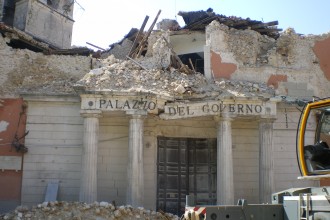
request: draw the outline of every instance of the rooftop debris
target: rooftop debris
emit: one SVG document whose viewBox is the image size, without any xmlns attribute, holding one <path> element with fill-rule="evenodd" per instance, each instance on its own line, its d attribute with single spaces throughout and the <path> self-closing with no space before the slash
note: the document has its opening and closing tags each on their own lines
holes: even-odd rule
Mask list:
<svg viewBox="0 0 330 220">
<path fill-rule="evenodd" d="M 105 49 L 98 46 L 94 44 L 87 42 L 85 43 L 100 50 L 104 51 Z"/>
<path fill-rule="evenodd" d="M 278 25 L 278 21 L 275 21 L 264 23 L 260 21 L 252 20 L 249 18 L 244 19 L 240 17 L 232 16 L 227 17 L 227 16 L 215 14 L 211 8 L 206 11 L 202 11 L 204 10 L 199 11 L 187 12 L 179 11 L 178 15 L 182 16 L 183 20 L 184 20 L 186 25 L 183 29 L 196 30 L 205 30 L 205 27 L 209 24 L 214 20 L 216 20 L 220 23 L 225 25 L 231 28 L 240 29 L 250 29 L 273 38 L 276 39 L 279 37 L 279 31 L 282 31 L 282 29 L 279 29 L 275 26 Z"/>
<path fill-rule="evenodd" d="M 258 32 L 261 34 L 266 35 L 274 39 L 278 38 L 280 34 L 278 33 L 283 29 L 277 29 L 278 22 L 276 21 L 264 23 L 260 21 L 251 20 L 250 18 L 244 19 L 234 16 L 227 17 L 223 15 L 216 15 L 210 7 L 207 11 L 179 12 L 179 15 L 182 16 L 187 26 L 181 28 L 176 21 L 167 19 L 163 20 L 157 24 L 158 28 L 167 31 L 171 31 L 171 35 L 184 31 L 190 30 L 193 31 L 205 31 L 206 26 L 215 20 L 231 28 L 240 29 L 238 30 L 250 29 Z M 155 25 L 155 24 L 161 11 L 160 9 L 157 15 L 147 32 L 143 32 L 149 17 L 145 17 L 140 29 L 133 29 L 119 42 L 111 45 L 109 50 L 102 52 L 100 58 L 105 58 L 111 54 L 113 54 L 120 59 L 129 59 L 125 56 L 135 59 L 143 55 L 147 54 L 149 36 Z M 191 64 L 184 65 L 178 56 L 174 52 L 169 43 L 166 44 L 171 50 L 172 67 L 181 69 L 188 74 L 196 72 Z"/>
<path fill-rule="evenodd" d="M 156 16 L 156 17 L 150 27 L 146 34 L 144 35 L 143 39 L 139 42 L 137 47 L 136 48 L 129 56 L 133 58 L 139 58 L 142 52 L 145 51 L 146 46 L 148 41 L 148 39 L 156 23 L 161 12 L 161 10 L 159 10 Z"/>
<path fill-rule="evenodd" d="M 76 85 L 77 88 L 83 88 L 87 91 L 99 92 L 122 92 L 133 93 L 138 92 L 173 97 L 177 99 L 184 99 L 195 98 L 208 99 L 244 97 L 260 97 L 269 98 L 274 96 L 274 90 L 265 84 L 245 81 L 223 80 L 215 82 L 209 82 L 201 73 L 191 74 L 186 74 L 177 69 L 170 67 L 168 70 L 153 68 L 154 63 L 152 59 L 149 60 L 145 58 L 137 61 L 147 69 L 144 69 L 131 60 L 119 60 L 112 55 L 102 61 L 102 67 L 92 70 L 83 77 Z"/>
<path fill-rule="evenodd" d="M 136 47 L 139 41 L 143 40 L 141 39 L 140 38 L 141 35 L 142 37 L 144 29 L 149 18 L 149 16 L 146 16 L 143 22 L 141 27 L 138 32 L 135 38 L 132 46 L 127 56 L 130 57 L 133 55 L 134 50 Z"/>
<path fill-rule="evenodd" d="M 167 47 L 170 48 L 171 53 L 173 58 L 175 59 L 171 59 L 172 63 L 172 66 L 177 67 L 178 67 L 178 69 L 187 74 L 191 74 L 191 73 L 195 72 L 194 69 L 193 65 L 191 65 L 193 70 L 189 69 L 188 66 L 187 66 L 183 63 L 182 62 L 178 55 L 175 52 L 170 44 L 166 39 L 166 38 L 163 37 L 163 39 L 165 42 Z"/>
<path fill-rule="evenodd" d="M 0 33 L 4 36 L 10 39 L 10 42 L 7 44 L 15 48 L 24 49 L 28 49 L 35 52 L 41 52 L 47 55 L 53 54 L 62 55 L 75 55 L 88 56 L 94 53 L 94 51 L 86 47 L 80 47 L 69 49 L 62 49 L 55 47 L 54 46 L 34 37 L 30 35 L 25 32 L 13 27 L 11 27 L 5 24 L 0 22 Z"/>
</svg>

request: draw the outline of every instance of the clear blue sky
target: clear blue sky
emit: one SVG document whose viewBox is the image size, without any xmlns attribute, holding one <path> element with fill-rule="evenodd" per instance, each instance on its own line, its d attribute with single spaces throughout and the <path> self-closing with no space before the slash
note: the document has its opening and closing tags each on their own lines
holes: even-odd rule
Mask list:
<svg viewBox="0 0 330 220">
<path fill-rule="evenodd" d="M 139 0 L 76 0 L 74 12 L 74 24 L 72 45 L 81 46 L 87 46 L 85 42 L 89 42 L 104 48 L 108 48 L 110 44 L 120 41 L 129 31 L 132 27 L 140 28 L 145 16 L 149 15 L 149 20 L 146 27 L 148 30 L 159 9 L 163 10 L 158 20 L 159 21 L 165 18 L 176 19 L 182 27 L 184 23 L 181 17 L 176 14 L 180 11 L 191 11 L 206 10 L 211 7 L 216 14 L 222 14 L 226 16 L 235 16 L 268 22 L 277 20 L 279 23 L 278 27 L 284 30 L 290 27 L 294 28 L 297 33 L 306 34 L 320 34 L 330 32 L 330 0 L 275 0 L 271 1 L 261 0 Z"/>
</svg>

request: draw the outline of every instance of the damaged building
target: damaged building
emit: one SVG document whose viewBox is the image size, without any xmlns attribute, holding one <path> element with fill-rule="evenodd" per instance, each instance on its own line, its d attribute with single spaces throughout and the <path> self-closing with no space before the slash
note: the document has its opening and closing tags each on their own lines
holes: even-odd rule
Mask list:
<svg viewBox="0 0 330 220">
<path fill-rule="evenodd" d="M 33 38 L 49 44 L 56 48 L 66 49 L 71 48 L 72 30 L 74 21 L 73 18 L 73 12 L 74 0 L 40 0 L 36 1 L 32 0 L 0 0 L 0 22 L 24 32 L 28 34 Z M 19 41 L 23 47 L 25 42 Z"/>
<path fill-rule="evenodd" d="M 61 201 L 114 201 L 118 205 L 125 204 L 179 214 L 184 210 L 186 195 L 194 195 L 196 204 L 234 204 L 238 198 L 245 198 L 251 203 L 266 203 L 271 201 L 271 193 L 293 187 L 326 185 L 325 181 L 296 180 L 300 174 L 296 161 L 295 135 L 300 114 L 299 103 L 310 100 L 314 97 L 327 97 L 330 93 L 330 53 L 330 34 L 314 36 L 301 36 L 290 29 L 280 32 L 275 21 L 266 23 L 235 17 L 226 17 L 210 10 L 197 12 L 180 12 L 187 25 L 181 28 L 175 21 L 161 21 L 155 31 L 152 25 L 148 31 L 134 30 L 120 42 L 112 45 L 110 49 L 101 53 L 100 58 L 78 55 L 69 50 L 63 55 L 66 44 L 51 48 L 52 54 L 43 49 L 39 51 L 12 47 L 12 37 L 7 28 L 0 37 L 0 95 L 0 181 L 2 188 L 0 192 L 0 206 L 9 208 L 21 204 L 31 206 L 45 201 L 48 187 L 52 185 L 56 190 L 55 199 Z M 50 43 L 34 38 L 33 47 Z M 49 7 L 43 1 L 31 1 Z M 67 1 L 59 1 L 60 6 Z M 317 125 L 309 124 L 311 128 Z"/>
</svg>

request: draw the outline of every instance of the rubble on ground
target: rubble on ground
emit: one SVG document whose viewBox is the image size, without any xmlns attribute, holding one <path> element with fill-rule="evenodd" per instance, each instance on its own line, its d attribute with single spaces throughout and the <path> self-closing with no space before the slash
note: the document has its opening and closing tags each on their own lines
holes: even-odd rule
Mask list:
<svg viewBox="0 0 330 220">
<path fill-rule="evenodd" d="M 79 220 L 83 219 L 96 220 L 133 220 L 137 219 L 142 220 L 179 220 L 178 216 L 168 213 L 164 213 L 153 211 L 147 210 L 143 208 L 134 208 L 130 206 L 121 206 L 117 207 L 110 203 L 106 202 L 96 202 L 89 204 L 78 202 L 59 202 L 45 202 L 36 206 L 31 209 L 25 206 L 19 206 L 12 212 L 0 215 L 0 219 L 7 220 L 38 220 L 42 219 L 53 220 Z"/>
</svg>

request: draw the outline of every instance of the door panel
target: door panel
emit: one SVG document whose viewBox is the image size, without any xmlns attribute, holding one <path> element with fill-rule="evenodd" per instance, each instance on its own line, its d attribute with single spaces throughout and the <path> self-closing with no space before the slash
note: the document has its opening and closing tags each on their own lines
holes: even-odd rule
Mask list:
<svg viewBox="0 0 330 220">
<path fill-rule="evenodd" d="M 194 195 L 196 205 L 215 204 L 216 200 L 216 139 L 203 139 L 181 138 L 172 138 L 158 137 L 158 144 L 157 173 L 158 178 L 157 195 L 157 208 L 180 216 L 184 212 L 186 195 Z"/>
</svg>

